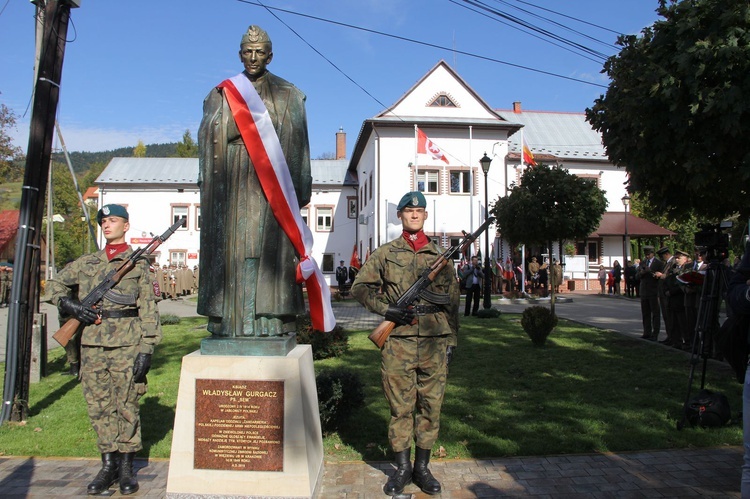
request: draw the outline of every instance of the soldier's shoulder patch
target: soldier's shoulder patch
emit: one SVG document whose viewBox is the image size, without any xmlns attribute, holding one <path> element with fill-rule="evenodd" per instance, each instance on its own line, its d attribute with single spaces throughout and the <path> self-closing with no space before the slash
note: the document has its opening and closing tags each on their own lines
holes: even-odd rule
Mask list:
<svg viewBox="0 0 750 499">
<path fill-rule="evenodd" d="M 154 294 L 157 297 L 161 297 L 161 292 L 159 283 L 156 279 L 152 282 Z"/>
</svg>

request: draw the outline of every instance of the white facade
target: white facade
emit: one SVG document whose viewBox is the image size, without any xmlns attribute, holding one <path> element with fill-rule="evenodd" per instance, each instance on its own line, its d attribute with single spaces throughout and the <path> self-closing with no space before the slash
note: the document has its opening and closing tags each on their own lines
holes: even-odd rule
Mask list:
<svg viewBox="0 0 750 499">
<path fill-rule="evenodd" d="M 99 185 L 98 205 L 119 204 L 126 206 L 130 216 L 130 229 L 125 238 L 134 247 L 144 246 L 156 235 L 160 235 L 180 218 L 187 217 L 186 227 L 178 229 L 154 254 L 153 260 L 161 265 L 185 263 L 190 269 L 198 265 L 200 250 L 200 194 L 197 184 L 199 163 L 197 158 L 114 158 L 95 182 Z M 313 190 L 310 204 L 301 210 L 314 236 L 313 254 L 329 284 L 335 285 L 335 268 L 342 259 L 349 265 L 353 250 L 356 219 L 356 186 L 345 185 L 347 161 L 343 160 L 312 160 Z M 105 243 L 100 230 L 97 238 L 101 248 Z"/>
<path fill-rule="evenodd" d="M 498 197 L 505 196 L 510 186 L 519 182 L 522 171 L 518 152 L 522 134 L 534 153 L 547 164 L 561 164 L 573 174 L 594 178 L 607 195 L 609 211 L 623 211 L 621 199 L 625 194 L 626 173 L 609 162 L 598 134 L 586 123 L 582 113 L 520 112 L 520 102 L 514 110 L 505 112 L 492 109 L 442 60 L 398 100 L 391 108 L 364 122 L 349 167 L 358 177 L 361 222 L 357 236 L 360 256 L 398 236 L 402 230 L 394 209 L 402 195 L 413 190 L 420 190 L 425 194 L 429 216 L 423 231 L 444 247 L 455 244 L 464 231 L 471 232 L 485 219 L 485 176 L 479 164 L 485 152 L 492 161 L 487 176 L 487 197 L 490 207 Z M 613 237 L 580 242 L 585 249 L 597 248 L 588 261 L 607 264 L 616 259 L 623 261 L 621 238 Z M 428 154 L 417 154 L 416 125 L 446 156 L 447 162 Z M 508 241 L 503 240 L 501 229 L 491 229 L 489 245 L 492 257 L 505 259 L 509 254 Z M 476 243 L 473 252 L 485 254 L 485 240 Z"/>
<path fill-rule="evenodd" d="M 508 136 L 520 129 L 520 125 L 506 120 L 488 106 L 444 63 L 440 63 L 391 108 L 364 123 L 349 168 L 357 172 L 362 220 L 359 226 L 358 243 L 361 256 L 401 234 L 401 227 L 396 215 L 396 204 L 407 191 L 422 190 L 427 200 L 428 218 L 424 232 L 444 246 L 454 244 L 462 235 L 462 230 L 472 231 L 481 224 L 485 217 L 484 176 L 479 161 L 485 153 L 496 158 L 488 174 L 487 180 L 490 203 L 499 195 L 506 175 L 503 158 L 508 154 Z M 444 153 L 447 162 L 430 154 L 418 154 L 416 126 Z M 450 103 L 446 105 L 435 105 L 435 101 Z"/>
</svg>

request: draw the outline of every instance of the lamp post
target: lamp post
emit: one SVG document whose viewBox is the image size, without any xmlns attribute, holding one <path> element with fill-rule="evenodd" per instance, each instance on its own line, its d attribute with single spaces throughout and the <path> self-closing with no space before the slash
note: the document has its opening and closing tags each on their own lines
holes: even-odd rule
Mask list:
<svg viewBox="0 0 750 499">
<path fill-rule="evenodd" d="M 484 295 L 483 308 L 487 309 L 491 308 L 491 275 L 489 251 L 489 230 L 486 231 L 485 248 L 485 258 L 484 281 Z M 485 220 L 487 220 L 489 216 L 488 203 L 488 174 L 492 160 L 487 156 L 485 151 L 484 156 L 480 159 L 480 163 L 484 176 Z"/>
<path fill-rule="evenodd" d="M 621 198 L 624 208 L 624 224 L 623 247 L 623 256 L 624 260 L 623 264 L 627 265 L 628 257 L 628 247 L 629 243 L 628 238 L 628 210 L 629 204 L 631 199 L 627 193 Z"/>
</svg>

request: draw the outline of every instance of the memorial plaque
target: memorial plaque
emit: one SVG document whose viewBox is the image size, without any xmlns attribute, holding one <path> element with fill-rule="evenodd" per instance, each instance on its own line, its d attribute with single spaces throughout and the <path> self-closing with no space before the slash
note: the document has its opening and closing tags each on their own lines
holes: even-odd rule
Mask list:
<svg viewBox="0 0 750 499">
<path fill-rule="evenodd" d="M 203 379 L 196 379 L 194 469 L 205 469 L 251 471 L 283 471 L 284 381 L 250 381 Z"/>
</svg>

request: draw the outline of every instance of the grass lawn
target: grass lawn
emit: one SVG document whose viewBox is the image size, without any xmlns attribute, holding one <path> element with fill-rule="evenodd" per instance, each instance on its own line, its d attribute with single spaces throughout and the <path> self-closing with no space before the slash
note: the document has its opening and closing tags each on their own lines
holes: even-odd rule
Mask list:
<svg viewBox="0 0 750 499">
<path fill-rule="evenodd" d="M 462 318 L 457 354 L 451 366 L 438 445 L 444 447 L 444 458 L 493 457 L 741 445 L 743 432 L 737 423 L 718 429 L 676 428 L 688 388 L 690 357 L 681 352 L 562 320 L 543 348 L 534 347 L 520 326 L 520 315 L 506 314 L 497 319 Z M 50 351 L 49 376 L 31 387 L 29 418 L 25 423 L 6 423 L 0 427 L 0 455 L 69 456 L 97 457 L 98 453 L 78 382 L 59 373 L 65 370 L 63 349 Z M 367 338 L 369 330 L 350 333 L 350 351 L 343 357 L 315 362 L 316 370 L 341 366 L 357 372 L 365 385 L 366 405 L 355 412 L 348 425 L 323 438 L 327 461 L 390 459 L 386 435 L 389 412 L 380 389 L 379 354 Z M 144 446 L 141 456 L 169 457 L 176 399 L 182 356 L 198 349 L 200 340 L 207 335 L 203 318 L 183 319 L 179 325 L 164 326 L 164 340 L 157 349 L 149 379 L 149 390 L 141 402 Z M 735 417 L 741 407 L 741 386 L 726 367 L 708 363 L 707 388 L 727 394 Z M 701 360 L 693 387 L 695 393 L 700 386 Z"/>
</svg>

